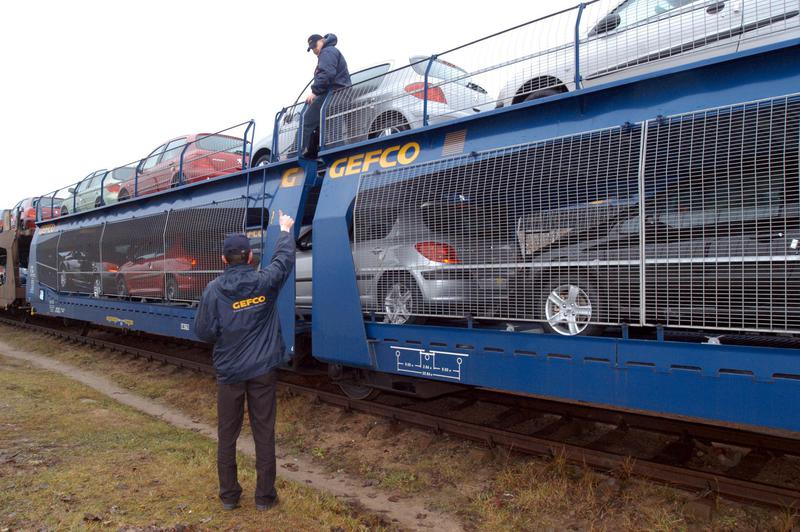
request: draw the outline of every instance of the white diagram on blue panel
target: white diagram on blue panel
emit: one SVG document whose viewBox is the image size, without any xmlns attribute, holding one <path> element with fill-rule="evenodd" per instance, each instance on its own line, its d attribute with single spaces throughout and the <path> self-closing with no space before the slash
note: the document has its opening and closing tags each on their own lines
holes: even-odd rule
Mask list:
<svg viewBox="0 0 800 532">
<path fill-rule="evenodd" d="M 465 353 L 461 353 L 395 346 L 391 346 L 397 361 L 397 371 L 401 373 L 409 373 L 422 376 L 445 378 L 460 381 L 462 374 L 462 367 L 464 360 L 470 356 Z"/>
</svg>

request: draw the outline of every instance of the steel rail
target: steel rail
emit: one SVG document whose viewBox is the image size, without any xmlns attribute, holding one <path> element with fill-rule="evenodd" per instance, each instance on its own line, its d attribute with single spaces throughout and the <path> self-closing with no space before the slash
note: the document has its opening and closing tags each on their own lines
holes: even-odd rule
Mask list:
<svg viewBox="0 0 800 532">
<path fill-rule="evenodd" d="M 571 463 L 607 472 L 616 471 L 643 477 L 655 481 L 706 494 L 714 494 L 732 499 L 784 508 L 800 506 L 800 491 L 748 480 L 734 478 L 719 474 L 632 458 L 628 456 L 489 427 L 473 423 L 446 418 L 398 407 L 362 400 L 354 400 L 340 394 L 308 387 L 295 383 L 279 382 L 279 387 L 292 393 L 302 394 L 349 411 L 357 411 L 387 418 L 395 422 L 401 422 L 446 433 L 493 446 L 503 446 L 515 451 L 535 455 L 562 457 Z M 212 365 L 137 347 L 90 337 L 73 332 L 12 319 L 0 316 L 0 322 L 87 345 L 131 354 L 151 360 L 156 360 L 213 375 Z M 764 436 L 756 441 L 758 447 L 775 442 L 782 451 L 786 447 L 773 437 Z M 733 429 L 710 427 L 705 436 L 723 435 Z M 682 421 L 673 420 L 671 426 L 677 431 L 681 429 Z M 696 431 L 698 427 L 687 427 L 688 432 Z M 743 444 L 745 440 L 740 438 L 739 443 Z M 639 416 L 639 420 L 648 416 Z"/>
</svg>

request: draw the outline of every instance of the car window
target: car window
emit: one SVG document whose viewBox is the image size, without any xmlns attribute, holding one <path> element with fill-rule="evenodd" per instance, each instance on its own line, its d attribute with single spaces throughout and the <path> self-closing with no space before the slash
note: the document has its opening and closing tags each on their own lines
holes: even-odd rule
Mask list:
<svg viewBox="0 0 800 532">
<path fill-rule="evenodd" d="M 388 63 L 383 64 L 368 68 L 355 73 L 351 75 L 351 84 L 354 85 L 387 73 L 390 69 L 390 64 Z"/>
<path fill-rule="evenodd" d="M 186 142 L 186 138 L 179 138 L 181 139 L 176 139 L 169 142 L 165 150 L 162 161 L 178 159 L 181 154 L 183 146 L 185 146 Z"/>
<path fill-rule="evenodd" d="M 155 149 L 146 159 L 142 166 L 142 170 L 147 170 L 152 168 L 158 163 L 166 144 L 162 144 L 162 145 Z"/>
<path fill-rule="evenodd" d="M 195 144 L 195 147 L 200 150 L 215 152 L 234 152 L 241 153 L 243 143 L 243 139 L 221 135 L 212 135 L 208 136 L 204 136 L 198 139 Z"/>
<path fill-rule="evenodd" d="M 617 9 L 616 12 L 620 17 L 620 23 L 618 28 L 623 28 L 635 25 L 648 19 L 662 14 L 679 7 L 692 3 L 697 0 L 629 0 Z"/>
<path fill-rule="evenodd" d="M 469 73 L 465 70 L 453 64 L 443 60 L 438 59 L 433 61 L 429 73 L 429 77 L 436 79 L 446 80 L 460 78 L 462 78 Z M 428 61 L 419 62 L 419 58 L 414 57 L 411 61 L 418 60 L 413 65 L 414 71 L 420 75 L 424 76 L 428 65 Z"/>
</svg>

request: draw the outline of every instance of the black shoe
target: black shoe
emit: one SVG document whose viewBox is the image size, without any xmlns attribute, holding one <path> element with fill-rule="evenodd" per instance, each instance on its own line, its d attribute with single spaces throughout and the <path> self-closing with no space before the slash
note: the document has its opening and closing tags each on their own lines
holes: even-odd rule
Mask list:
<svg viewBox="0 0 800 532">
<path fill-rule="evenodd" d="M 279 499 L 276 495 L 276 497 L 272 502 L 265 504 L 256 504 L 256 509 L 260 511 L 267 511 L 273 508 L 279 504 Z"/>
<path fill-rule="evenodd" d="M 227 511 L 235 510 L 236 509 L 240 507 L 240 505 L 238 501 L 237 502 L 227 503 L 223 502 L 223 509 Z"/>
</svg>

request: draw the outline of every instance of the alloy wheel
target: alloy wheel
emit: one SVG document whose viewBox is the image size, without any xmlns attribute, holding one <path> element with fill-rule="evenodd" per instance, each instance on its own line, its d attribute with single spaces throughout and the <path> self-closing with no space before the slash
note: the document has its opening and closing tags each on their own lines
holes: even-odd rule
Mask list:
<svg viewBox="0 0 800 532">
<path fill-rule="evenodd" d="M 592 303 L 586 291 L 576 285 L 566 284 L 558 287 L 549 294 L 545 302 L 545 315 L 548 325 L 557 333 L 567 336 L 574 336 L 582 333 L 589 327 L 592 316 Z"/>
<path fill-rule="evenodd" d="M 410 321 L 413 314 L 414 306 L 414 295 L 413 288 L 406 283 L 399 282 L 393 284 L 384 298 L 385 321 L 394 324 L 404 324 Z"/>
</svg>

